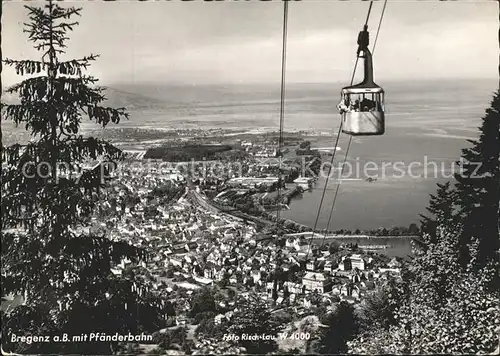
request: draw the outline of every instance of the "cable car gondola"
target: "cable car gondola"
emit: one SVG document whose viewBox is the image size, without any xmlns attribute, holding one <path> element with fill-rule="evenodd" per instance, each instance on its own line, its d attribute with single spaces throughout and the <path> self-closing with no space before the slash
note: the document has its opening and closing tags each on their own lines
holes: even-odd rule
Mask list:
<svg viewBox="0 0 500 356">
<path fill-rule="evenodd" d="M 342 116 L 342 131 L 347 134 L 358 136 L 377 135 L 383 135 L 385 131 L 384 98 L 384 90 L 374 82 L 373 75 L 373 71 L 372 54 L 368 48 L 369 42 L 369 33 L 365 24 L 363 31 L 359 32 L 358 41 L 359 46 L 357 56 L 364 59 L 364 78 L 361 83 L 343 88 L 341 92 L 341 103 L 337 106 Z"/>
</svg>

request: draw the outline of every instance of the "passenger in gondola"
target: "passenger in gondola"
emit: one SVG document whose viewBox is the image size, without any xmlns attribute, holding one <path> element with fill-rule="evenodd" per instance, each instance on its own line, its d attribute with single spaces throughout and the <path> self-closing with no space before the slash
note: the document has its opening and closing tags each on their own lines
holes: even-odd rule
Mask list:
<svg viewBox="0 0 500 356">
<path fill-rule="evenodd" d="M 337 106 L 337 108 L 340 113 L 340 114 L 344 114 L 344 113 L 349 111 L 350 109 L 350 108 L 347 104 L 346 106 L 347 99 L 346 101 L 342 100 Z"/>
<path fill-rule="evenodd" d="M 354 111 L 358 111 L 356 112 L 360 111 L 360 100 L 358 99 L 356 99 L 353 105 L 353 106 Z"/>
<path fill-rule="evenodd" d="M 349 108 L 350 110 L 348 111 L 356 111 L 355 106 L 356 105 L 354 100 L 350 100 Z"/>
<path fill-rule="evenodd" d="M 361 103 L 361 107 L 363 108 L 363 111 L 370 111 L 374 109 L 375 105 L 375 104 L 372 100 L 365 98 L 364 98 Z"/>
</svg>

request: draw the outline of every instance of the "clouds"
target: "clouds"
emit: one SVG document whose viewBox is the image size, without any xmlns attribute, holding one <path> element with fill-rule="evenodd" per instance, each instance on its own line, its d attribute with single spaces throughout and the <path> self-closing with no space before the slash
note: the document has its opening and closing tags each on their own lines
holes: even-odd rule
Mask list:
<svg viewBox="0 0 500 356">
<path fill-rule="evenodd" d="M 80 25 L 71 36 L 68 52 L 69 56 L 82 56 L 91 52 L 102 54 L 91 72 L 107 83 L 126 82 L 222 83 L 253 82 L 278 82 L 280 77 L 282 6 L 281 2 L 161 2 L 134 3 L 84 2 L 76 4 L 83 7 Z M 497 5 L 493 2 L 454 3 L 446 2 L 388 2 L 374 59 L 377 81 L 398 79 L 431 78 L 491 77 L 497 75 L 498 57 L 498 32 Z M 368 4 L 363 2 L 304 1 L 290 3 L 287 63 L 287 79 L 292 82 L 313 82 L 348 81 L 355 58 L 357 33 L 365 19 Z M 20 2 L 4 3 L 3 30 L 3 51 L 5 56 L 12 58 L 35 55 L 18 24 L 26 20 L 26 13 Z M 370 23 L 373 40 L 382 6 L 382 2 L 374 4 Z M 5 82 L 11 82 L 16 78 L 6 70 L 3 75 Z"/>
</svg>

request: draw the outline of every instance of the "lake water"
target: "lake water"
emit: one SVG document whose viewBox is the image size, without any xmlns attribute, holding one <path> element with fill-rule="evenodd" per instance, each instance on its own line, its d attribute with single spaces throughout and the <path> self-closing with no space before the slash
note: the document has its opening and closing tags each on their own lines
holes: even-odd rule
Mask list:
<svg viewBox="0 0 500 356">
<path fill-rule="evenodd" d="M 418 214 L 424 212 L 430 194 L 435 192 L 436 182 L 448 179 L 440 173 L 437 178 L 432 169 L 425 178 L 424 162 L 437 162 L 439 170 L 448 175 L 452 169 L 452 163 L 459 158 L 462 148 L 467 146 L 466 138 L 477 138 L 477 129 L 498 85 L 498 79 L 485 80 L 386 82 L 380 81 L 386 92 L 386 135 L 353 139 L 347 162 L 364 168 L 369 161 L 377 167 L 371 174 L 377 174 L 379 179 L 369 184 L 363 171 L 354 177 L 362 180 L 342 181 L 330 226 L 330 230 L 345 229 L 368 229 L 407 225 L 418 220 Z M 130 120 L 120 123 L 120 127 L 145 127 L 167 129 L 200 127 L 278 130 L 280 105 L 279 82 L 274 85 L 186 86 L 122 85 L 109 91 L 109 106 L 126 106 L 131 114 Z M 286 91 L 285 110 L 285 129 L 316 129 L 331 132 L 333 136 L 317 143 L 323 146 L 333 146 L 334 134 L 338 131 L 339 119 L 336 108 L 342 84 L 289 84 Z M 314 225 L 325 180 L 320 178 L 311 192 L 306 192 L 291 203 L 290 210 L 282 212 L 282 216 L 309 226 Z M 337 180 L 330 179 L 317 228 L 326 228 Z M 348 138 L 343 134 L 339 143 L 341 149 L 337 155 L 335 165 L 343 160 Z M 1 121 L 7 141 L 14 131 L 11 124 Z M 394 165 L 397 161 L 407 174 L 400 178 Z M 94 124 L 86 123 L 84 129 L 94 128 Z M 412 165 L 412 177 L 407 172 Z M 382 170 L 382 163 L 389 164 Z"/>
</svg>

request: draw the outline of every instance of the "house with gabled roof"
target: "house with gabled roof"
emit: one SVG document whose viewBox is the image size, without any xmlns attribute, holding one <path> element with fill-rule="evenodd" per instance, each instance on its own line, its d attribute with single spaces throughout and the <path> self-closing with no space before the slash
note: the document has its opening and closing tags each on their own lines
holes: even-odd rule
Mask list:
<svg viewBox="0 0 500 356">
<path fill-rule="evenodd" d="M 322 273 L 312 272 L 307 272 L 302 279 L 302 284 L 307 291 L 316 291 L 320 293 L 324 293 L 330 291 L 331 291 L 332 285 L 331 281 L 327 280 L 327 279 Z"/>
</svg>

